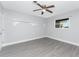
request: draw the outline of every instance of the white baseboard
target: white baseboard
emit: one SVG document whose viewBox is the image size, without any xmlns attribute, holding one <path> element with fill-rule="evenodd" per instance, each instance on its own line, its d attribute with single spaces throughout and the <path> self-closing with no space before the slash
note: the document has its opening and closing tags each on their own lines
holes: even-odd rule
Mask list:
<svg viewBox="0 0 79 59">
<path fill-rule="evenodd" d="M 17 44 L 25 42 L 32 40 L 39 39 L 40 38 L 44 38 L 44 36 L 40 37 L 31 38 L 27 40 L 27 39 L 15 42 L 8 43 L 6 44 L 2 44 L 2 47 L 5 47 L 11 45 Z"/>
<path fill-rule="evenodd" d="M 40 38 L 44 38 L 44 36 L 40 37 L 38 37 L 27 39 L 29 40 L 26 39 L 21 41 L 15 42 L 4 44 L 1 46 L 4 47 L 11 45 L 17 44 L 25 42 L 32 40 L 39 39 Z M 79 46 L 79 44 L 68 41 L 57 38 L 49 36 L 46 37 L 57 40 L 62 42 L 66 42 L 66 43 L 74 45 Z"/>
<path fill-rule="evenodd" d="M 47 37 L 53 39 L 63 42 L 74 45 L 79 46 L 79 44 L 77 43 L 72 42 L 61 39 L 49 36 Z"/>
</svg>

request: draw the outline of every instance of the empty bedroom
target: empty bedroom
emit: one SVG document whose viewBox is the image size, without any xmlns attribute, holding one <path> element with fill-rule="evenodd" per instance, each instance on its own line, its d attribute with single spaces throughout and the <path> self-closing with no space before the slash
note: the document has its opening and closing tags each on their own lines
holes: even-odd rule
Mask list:
<svg viewBox="0 0 79 59">
<path fill-rule="evenodd" d="M 0 1 L 0 57 L 79 57 L 79 26 L 79 1 Z"/>
</svg>

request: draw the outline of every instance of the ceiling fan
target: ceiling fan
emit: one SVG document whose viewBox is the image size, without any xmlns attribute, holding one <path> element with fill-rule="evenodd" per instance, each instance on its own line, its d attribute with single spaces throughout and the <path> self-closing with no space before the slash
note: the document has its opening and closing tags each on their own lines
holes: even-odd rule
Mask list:
<svg viewBox="0 0 79 59">
<path fill-rule="evenodd" d="M 47 12 L 52 13 L 54 13 L 52 11 L 47 8 L 52 8 L 56 6 L 54 5 L 52 5 L 48 6 L 39 4 L 37 1 L 32 1 L 40 7 L 42 8 L 34 10 L 33 9 L 34 13 L 36 11 L 42 10 L 41 15 L 43 15 L 45 11 L 46 12 L 47 10 Z"/>
</svg>

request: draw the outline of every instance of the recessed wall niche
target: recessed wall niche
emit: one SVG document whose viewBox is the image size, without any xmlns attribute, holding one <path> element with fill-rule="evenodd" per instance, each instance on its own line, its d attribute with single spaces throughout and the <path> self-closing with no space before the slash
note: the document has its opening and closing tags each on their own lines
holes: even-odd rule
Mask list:
<svg viewBox="0 0 79 59">
<path fill-rule="evenodd" d="M 69 28 L 69 18 L 63 18 L 65 19 L 60 19 L 55 21 L 55 28 Z"/>
</svg>

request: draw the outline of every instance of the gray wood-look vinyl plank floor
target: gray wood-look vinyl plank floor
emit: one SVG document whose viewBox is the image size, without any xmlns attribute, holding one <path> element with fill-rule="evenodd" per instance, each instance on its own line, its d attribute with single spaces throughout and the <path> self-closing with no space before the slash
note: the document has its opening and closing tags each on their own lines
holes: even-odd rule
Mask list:
<svg viewBox="0 0 79 59">
<path fill-rule="evenodd" d="M 48 38 L 42 38 L 38 39 L 26 42 L 22 43 L 9 46 L 3 48 L 1 52 L 0 50 L 0 57 L 78 57 L 79 55 L 79 47 L 77 46 L 62 42 L 52 39 Z"/>
</svg>

